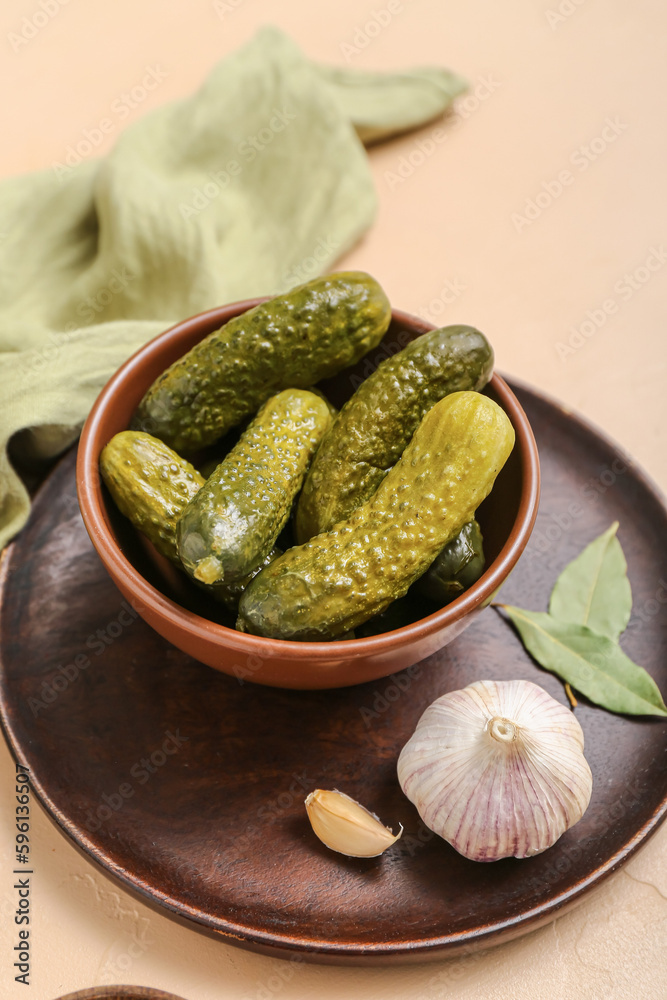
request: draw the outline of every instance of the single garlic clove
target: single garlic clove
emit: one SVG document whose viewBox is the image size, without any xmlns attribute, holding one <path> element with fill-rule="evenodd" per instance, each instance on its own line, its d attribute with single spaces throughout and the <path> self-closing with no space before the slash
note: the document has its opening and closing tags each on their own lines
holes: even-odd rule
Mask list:
<svg viewBox="0 0 667 1000">
<path fill-rule="evenodd" d="M 306 797 L 305 805 L 312 828 L 318 838 L 328 847 L 337 852 L 348 856 L 369 858 L 378 856 L 399 839 L 403 831 L 401 827 L 397 835 L 383 825 L 377 817 L 346 794 L 335 790 L 316 789 Z"/>
<path fill-rule="evenodd" d="M 414 733 L 401 752 L 397 766 L 400 785 L 428 827 L 449 842 L 458 852 L 475 861 L 491 861 L 510 856 L 525 858 L 544 851 L 581 818 L 588 805 L 592 788 L 592 772 L 583 754 L 584 734 L 572 712 L 530 681 L 480 681 L 441 697 L 425 710 Z"/>
</svg>

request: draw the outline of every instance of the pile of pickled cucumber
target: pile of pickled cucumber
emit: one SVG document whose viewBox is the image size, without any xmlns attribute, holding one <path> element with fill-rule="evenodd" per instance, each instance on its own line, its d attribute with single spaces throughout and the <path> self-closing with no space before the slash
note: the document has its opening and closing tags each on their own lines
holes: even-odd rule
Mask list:
<svg viewBox="0 0 667 1000">
<path fill-rule="evenodd" d="M 257 635 L 290 640 L 326 640 L 366 636 L 401 624 L 401 602 L 417 591 L 438 607 L 454 598 L 479 577 L 484 567 L 481 533 L 475 515 L 512 450 L 515 433 L 503 409 L 480 392 L 492 375 L 494 353 L 483 334 L 469 326 L 452 326 L 425 333 L 379 364 L 338 412 L 313 385 L 358 362 L 383 339 L 391 319 L 390 303 L 378 283 L 364 272 L 339 272 L 314 280 L 230 320 L 180 358 L 153 383 L 138 406 L 131 429 L 115 435 L 100 454 L 101 475 L 118 508 L 155 547 L 211 597 L 236 615 L 236 629 Z M 218 456 L 207 478 L 197 469 L 197 457 L 239 425 L 244 429 L 231 449 Z"/>
</svg>

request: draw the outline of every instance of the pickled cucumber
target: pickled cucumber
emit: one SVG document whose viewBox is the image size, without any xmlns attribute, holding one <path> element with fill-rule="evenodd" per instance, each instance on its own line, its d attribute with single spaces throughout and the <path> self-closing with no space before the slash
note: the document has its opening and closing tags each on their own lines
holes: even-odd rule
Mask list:
<svg viewBox="0 0 667 1000">
<path fill-rule="evenodd" d="M 230 584 L 248 574 L 265 559 L 289 517 L 294 499 L 300 488 L 312 457 L 331 420 L 327 403 L 320 397 L 306 390 L 287 389 L 269 398 L 237 443 L 187 506 L 178 523 L 178 551 L 186 571 L 195 579 L 207 584 Z"/>
<path fill-rule="evenodd" d="M 346 518 L 373 494 L 390 468 L 398 461 L 423 416 L 438 400 L 457 390 L 481 390 L 491 377 L 494 357 L 492 348 L 482 333 L 470 326 L 450 326 L 421 335 L 396 354 L 380 363 L 342 408 L 323 440 L 304 483 L 296 511 L 295 528 L 297 542 L 302 543 Z"/>
<path fill-rule="evenodd" d="M 282 550 L 274 546 L 263 561 L 246 575 L 231 583 L 224 583 L 212 586 L 195 581 L 199 587 L 208 593 L 215 600 L 223 604 L 232 612 L 237 612 L 241 596 L 252 579 L 267 565 L 282 554 Z"/>
<path fill-rule="evenodd" d="M 100 459 L 101 474 L 119 510 L 150 540 L 157 550 L 183 571 L 177 548 L 176 525 L 188 502 L 206 482 L 200 473 L 160 440 L 142 432 L 124 431 L 114 436 L 103 450 Z M 280 549 L 273 548 L 261 565 L 234 583 L 212 587 L 200 584 L 201 590 L 236 613 L 241 595 L 252 578 L 266 565 L 282 553 Z"/>
<path fill-rule="evenodd" d="M 149 431 L 181 453 L 190 453 L 213 442 L 253 412 L 273 393 L 287 387 L 306 387 L 354 363 L 379 342 L 390 324 L 391 310 L 387 297 L 374 279 L 363 272 L 341 272 L 316 279 L 257 306 L 232 320 L 197 344 L 154 382 L 140 403 L 131 426 Z"/>
<path fill-rule="evenodd" d="M 260 572 L 247 588 L 239 604 L 238 630 L 273 638 L 307 640 L 335 638 L 382 612 L 390 603 L 405 594 L 412 583 L 423 574 L 441 550 L 473 516 L 475 510 L 490 491 L 513 446 L 515 434 L 507 415 L 495 402 L 477 392 L 463 391 L 444 397 L 427 412 L 398 463 L 388 473 L 373 496 L 344 521 L 302 545 L 290 549 Z"/>
<path fill-rule="evenodd" d="M 203 485 L 205 480 L 195 468 L 160 440 L 146 433 L 128 430 L 116 434 L 103 449 L 100 458 L 100 473 L 118 509 L 141 531 L 145 534 L 160 553 L 180 567 L 176 537 L 176 525 L 187 504 Z"/>
<path fill-rule="evenodd" d="M 485 561 L 481 529 L 477 521 L 473 519 L 465 524 L 457 536 L 445 546 L 425 573 L 415 584 L 413 589 L 433 600 L 441 606 L 451 601 L 478 580 L 484 569 Z"/>
</svg>

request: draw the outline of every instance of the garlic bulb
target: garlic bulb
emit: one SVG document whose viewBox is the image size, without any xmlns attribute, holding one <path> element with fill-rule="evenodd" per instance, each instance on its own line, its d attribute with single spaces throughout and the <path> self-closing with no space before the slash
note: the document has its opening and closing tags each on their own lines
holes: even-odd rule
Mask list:
<svg viewBox="0 0 667 1000">
<path fill-rule="evenodd" d="M 510 856 L 521 858 L 543 852 L 581 818 L 589 803 L 592 787 L 592 774 L 583 753 L 583 731 L 572 713 L 536 684 L 524 680 L 502 681 L 484 680 L 442 696 L 426 709 L 398 761 L 398 779 L 405 794 L 415 805 L 425 824 L 467 858 L 479 861 L 491 861 Z"/>
<path fill-rule="evenodd" d="M 318 838 L 329 848 L 339 853 L 354 857 L 376 857 L 398 840 L 402 833 L 402 826 L 397 835 L 383 825 L 376 816 L 344 793 L 334 790 L 317 789 L 308 795 L 305 801 L 306 808 L 311 825 Z"/>
</svg>

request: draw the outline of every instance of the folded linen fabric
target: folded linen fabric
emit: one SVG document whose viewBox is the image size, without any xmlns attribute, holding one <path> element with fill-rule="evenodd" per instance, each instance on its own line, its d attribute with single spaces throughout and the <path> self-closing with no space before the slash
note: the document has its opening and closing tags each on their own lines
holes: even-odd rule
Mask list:
<svg viewBox="0 0 667 1000">
<path fill-rule="evenodd" d="M 424 69 L 389 75 L 341 70 L 313 65 L 279 29 L 268 27 L 218 65 L 195 95 L 157 109 L 126 129 L 106 158 L 72 167 L 65 165 L 0 182 L 0 548 L 22 527 L 29 513 L 29 497 L 6 452 L 13 434 L 20 450 L 44 457 L 57 454 L 75 439 L 95 398 L 115 369 L 143 343 L 182 318 L 223 303 L 263 294 L 275 294 L 323 272 L 360 237 L 373 220 L 377 201 L 362 140 L 375 141 L 427 121 L 445 110 L 466 84 L 448 70 Z"/>
</svg>

